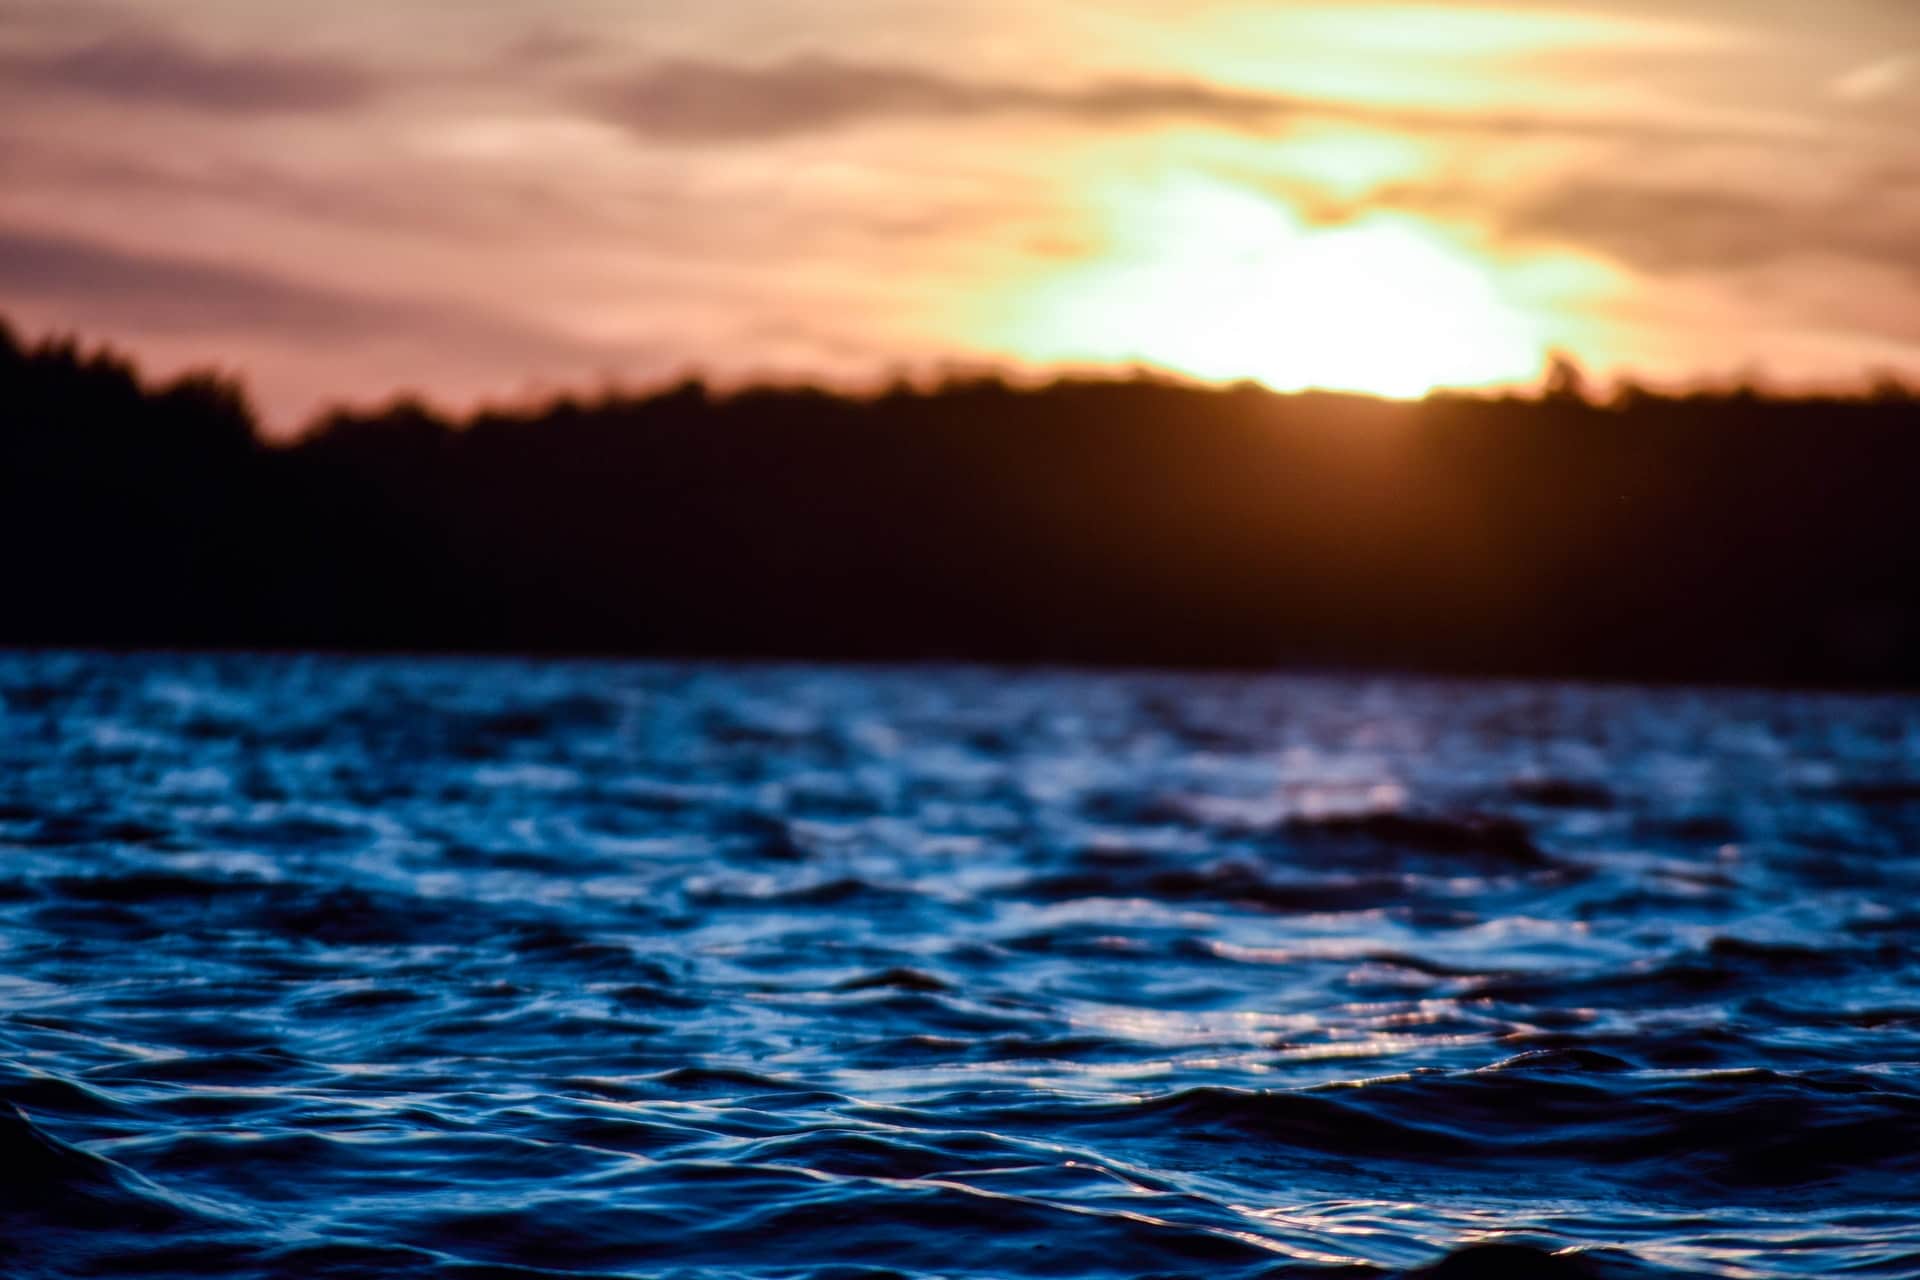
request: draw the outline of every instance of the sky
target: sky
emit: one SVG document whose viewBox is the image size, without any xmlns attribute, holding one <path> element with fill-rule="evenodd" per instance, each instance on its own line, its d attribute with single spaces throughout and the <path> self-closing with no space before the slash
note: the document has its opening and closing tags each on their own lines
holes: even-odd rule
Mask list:
<svg viewBox="0 0 1920 1280">
<path fill-rule="evenodd" d="M 0 312 L 21 333 L 70 332 L 125 348 L 157 374 L 208 365 L 243 375 L 274 431 L 292 431 L 324 405 L 417 393 L 454 408 L 701 376 L 857 385 L 966 369 L 1152 368 L 1195 377 L 1402 394 L 1529 381 L 1553 351 L 1569 351 L 1596 375 L 1834 387 L 1920 368 L 1920 6 L 1916 0 L 967 0 L 337 0 L 309 7 L 249 0 L 0 0 Z"/>
</svg>

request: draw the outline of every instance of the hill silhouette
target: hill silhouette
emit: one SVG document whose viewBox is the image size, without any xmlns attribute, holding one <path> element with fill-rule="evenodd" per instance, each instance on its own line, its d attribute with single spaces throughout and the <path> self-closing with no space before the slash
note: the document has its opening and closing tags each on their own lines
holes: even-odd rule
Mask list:
<svg viewBox="0 0 1920 1280">
<path fill-rule="evenodd" d="M 1920 671 L 1920 400 L 1896 388 L 1857 398 L 1773 399 L 1748 391 L 1663 395 L 1631 390 L 1597 404 L 1564 369 L 1538 397 L 1438 395 L 1418 403 L 1133 379 L 1071 380 L 1029 389 L 987 379 L 857 400 L 809 390 L 755 390 L 720 398 L 698 385 L 449 420 L 417 402 L 328 417 L 292 448 L 262 444 L 240 387 L 210 374 L 152 386 L 123 357 L 60 340 L 30 344 L 0 329 L 0 643 L 620 652 L 844 658 L 1330 666 L 1775 682 L 1915 683 Z"/>
</svg>

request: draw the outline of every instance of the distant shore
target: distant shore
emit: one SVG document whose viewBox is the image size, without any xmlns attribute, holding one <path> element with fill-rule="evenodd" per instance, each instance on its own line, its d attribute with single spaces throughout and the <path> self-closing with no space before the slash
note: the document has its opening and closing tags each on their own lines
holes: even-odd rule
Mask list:
<svg viewBox="0 0 1920 1280">
<path fill-rule="evenodd" d="M 0 526 L 12 551 L 0 572 L 0 644 L 560 652 L 1247 667 L 1293 666 L 1781 684 L 1920 684 L 1920 400 L 1896 387 L 1858 398 L 1775 399 L 1750 391 L 1671 395 L 1630 390 L 1598 404 L 1569 386 L 1533 397 L 1438 395 L 1418 403 L 1135 380 L 1077 380 L 1031 389 L 985 380 L 858 400 L 793 388 L 715 396 L 699 385 L 450 420 L 417 403 L 330 418 L 293 448 L 265 446 L 238 384 L 207 375 L 155 387 L 122 358 L 63 343 L 27 344 L 0 329 Z"/>
</svg>

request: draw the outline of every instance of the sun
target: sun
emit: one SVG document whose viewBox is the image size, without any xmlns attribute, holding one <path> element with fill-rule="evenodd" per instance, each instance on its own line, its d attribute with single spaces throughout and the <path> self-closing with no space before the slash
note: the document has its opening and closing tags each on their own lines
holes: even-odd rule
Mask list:
<svg viewBox="0 0 1920 1280">
<path fill-rule="evenodd" d="M 1523 309 L 1502 296 L 1492 265 L 1423 220 L 1382 212 L 1330 229 L 1307 225 L 1283 202 L 1254 190 L 1191 174 L 1143 185 L 1125 184 L 1101 195 L 1104 253 L 1021 288 L 1013 315 L 1004 317 L 998 340 L 1023 359 L 1039 362 L 1142 363 L 1204 379 L 1253 379 L 1279 390 L 1321 388 L 1414 398 L 1439 387 L 1483 386 L 1531 380 L 1542 366 L 1549 343 Z"/>
</svg>

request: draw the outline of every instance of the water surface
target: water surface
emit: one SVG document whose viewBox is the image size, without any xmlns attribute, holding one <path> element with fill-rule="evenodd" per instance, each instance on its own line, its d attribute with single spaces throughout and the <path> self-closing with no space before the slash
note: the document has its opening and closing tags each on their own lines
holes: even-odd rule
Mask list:
<svg viewBox="0 0 1920 1280">
<path fill-rule="evenodd" d="M 1920 1276 L 1920 699 L 1366 679 L 628 664 L 44 654 L 0 658 L 0 1262 L 7 1274 L 372 1277 L 694 1276 L 850 1280 L 885 1277 Z"/>
</svg>

